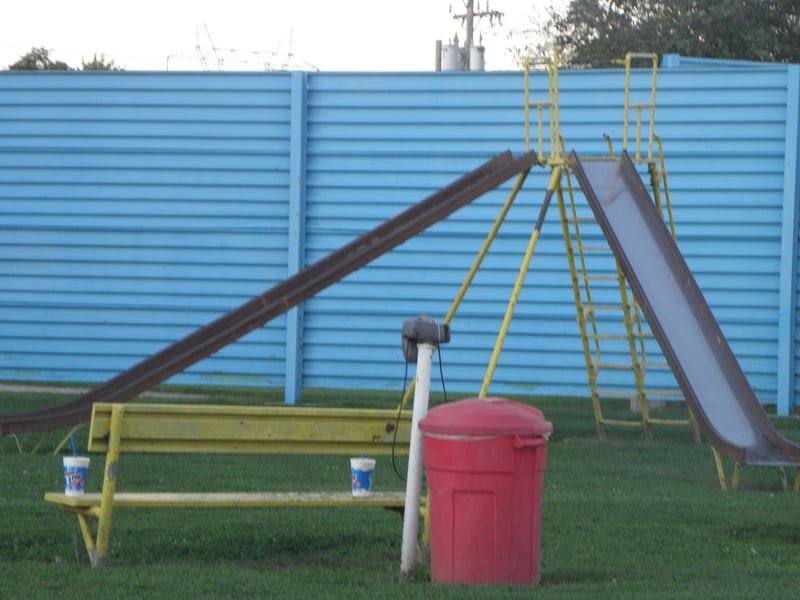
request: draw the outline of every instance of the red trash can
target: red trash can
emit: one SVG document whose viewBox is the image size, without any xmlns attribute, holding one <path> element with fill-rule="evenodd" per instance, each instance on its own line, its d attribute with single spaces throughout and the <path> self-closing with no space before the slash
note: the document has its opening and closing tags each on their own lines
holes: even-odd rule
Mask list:
<svg viewBox="0 0 800 600">
<path fill-rule="evenodd" d="M 424 435 L 424 457 L 429 493 L 431 573 L 433 583 L 506 583 L 538 585 L 540 573 L 540 543 L 541 499 L 546 461 L 547 438 L 552 431 L 552 425 L 537 408 L 502 398 L 471 398 L 436 407 L 418 424 Z"/>
</svg>

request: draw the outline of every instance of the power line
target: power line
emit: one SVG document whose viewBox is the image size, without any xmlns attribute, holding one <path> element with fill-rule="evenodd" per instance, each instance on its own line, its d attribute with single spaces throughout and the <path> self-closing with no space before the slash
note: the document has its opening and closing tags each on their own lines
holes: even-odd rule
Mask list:
<svg viewBox="0 0 800 600">
<path fill-rule="evenodd" d="M 306 61 L 295 56 L 292 51 L 292 34 L 290 33 L 288 52 L 253 50 L 248 50 L 218 47 L 213 41 L 208 27 L 204 24 L 205 35 L 208 45 L 203 45 L 200 40 L 199 26 L 196 34 L 197 42 L 193 49 L 169 55 L 166 59 L 166 71 L 170 70 L 170 63 L 178 60 L 192 62 L 199 62 L 203 70 L 208 71 L 212 70 L 206 55 L 214 55 L 217 71 L 223 71 L 230 66 L 237 68 L 245 67 L 251 70 L 255 67 L 259 70 L 270 71 L 307 70 L 320 71 L 317 67 Z"/>
</svg>

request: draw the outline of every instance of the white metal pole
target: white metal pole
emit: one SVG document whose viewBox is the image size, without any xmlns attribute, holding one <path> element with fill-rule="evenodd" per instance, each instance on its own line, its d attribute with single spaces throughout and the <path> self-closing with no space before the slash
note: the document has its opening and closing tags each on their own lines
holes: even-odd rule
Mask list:
<svg viewBox="0 0 800 600">
<path fill-rule="evenodd" d="M 428 409 L 432 360 L 434 348 L 432 344 L 423 342 L 418 344 L 418 351 L 415 386 L 410 437 L 409 462 L 407 475 L 403 527 L 401 559 L 401 577 L 408 577 L 413 571 L 415 566 L 418 537 L 419 515 L 423 468 L 423 439 L 418 424 L 426 416 Z"/>
</svg>

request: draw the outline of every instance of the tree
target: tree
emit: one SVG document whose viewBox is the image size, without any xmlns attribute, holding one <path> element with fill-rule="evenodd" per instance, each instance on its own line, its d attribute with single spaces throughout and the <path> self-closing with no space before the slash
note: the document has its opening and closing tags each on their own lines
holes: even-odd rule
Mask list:
<svg viewBox="0 0 800 600">
<path fill-rule="evenodd" d="M 97 54 L 95 53 L 92 60 L 88 62 L 81 60 L 81 69 L 85 71 L 91 70 L 102 71 L 120 71 L 124 69 L 115 64 L 114 60 L 106 60 L 105 54 L 100 54 L 99 59 Z"/>
<path fill-rule="evenodd" d="M 775 62 L 800 62 L 800 4 L 795 0 L 571 0 L 565 11 L 551 9 L 546 20 L 538 29 L 545 36 L 535 45 L 528 42 L 525 48 L 541 55 L 554 45 L 567 60 L 588 65 L 607 64 L 612 60 L 622 58 L 628 52 L 676 53 L 688 56 Z"/>
<path fill-rule="evenodd" d="M 9 66 L 9 70 L 57 70 L 70 71 L 74 70 L 64 62 L 60 61 L 55 61 L 50 58 L 50 51 L 44 48 L 32 48 L 30 52 L 22 56 L 13 64 Z M 92 70 L 115 71 L 124 70 L 111 60 L 106 59 L 105 54 L 100 54 L 99 56 L 95 53 L 91 61 L 87 62 L 81 59 L 81 70 L 88 71 Z"/>
<path fill-rule="evenodd" d="M 67 71 L 72 70 L 67 64 L 61 61 L 53 61 L 49 55 L 49 50 L 42 48 L 32 48 L 31 51 L 24 55 L 16 62 L 9 66 L 9 70 L 63 70 Z"/>
</svg>

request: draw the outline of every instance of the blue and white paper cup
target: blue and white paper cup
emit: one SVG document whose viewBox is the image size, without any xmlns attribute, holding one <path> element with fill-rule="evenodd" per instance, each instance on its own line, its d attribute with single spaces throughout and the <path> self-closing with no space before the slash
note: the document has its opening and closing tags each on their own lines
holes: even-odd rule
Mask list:
<svg viewBox="0 0 800 600">
<path fill-rule="evenodd" d="M 376 460 L 371 458 L 358 457 L 350 459 L 351 465 L 352 491 L 353 496 L 358 497 L 366 496 L 370 494 L 372 485 L 372 480 L 375 468 Z"/>
<path fill-rule="evenodd" d="M 65 495 L 70 496 L 78 496 L 84 493 L 90 459 L 89 457 L 69 456 L 63 456 Z"/>
</svg>

